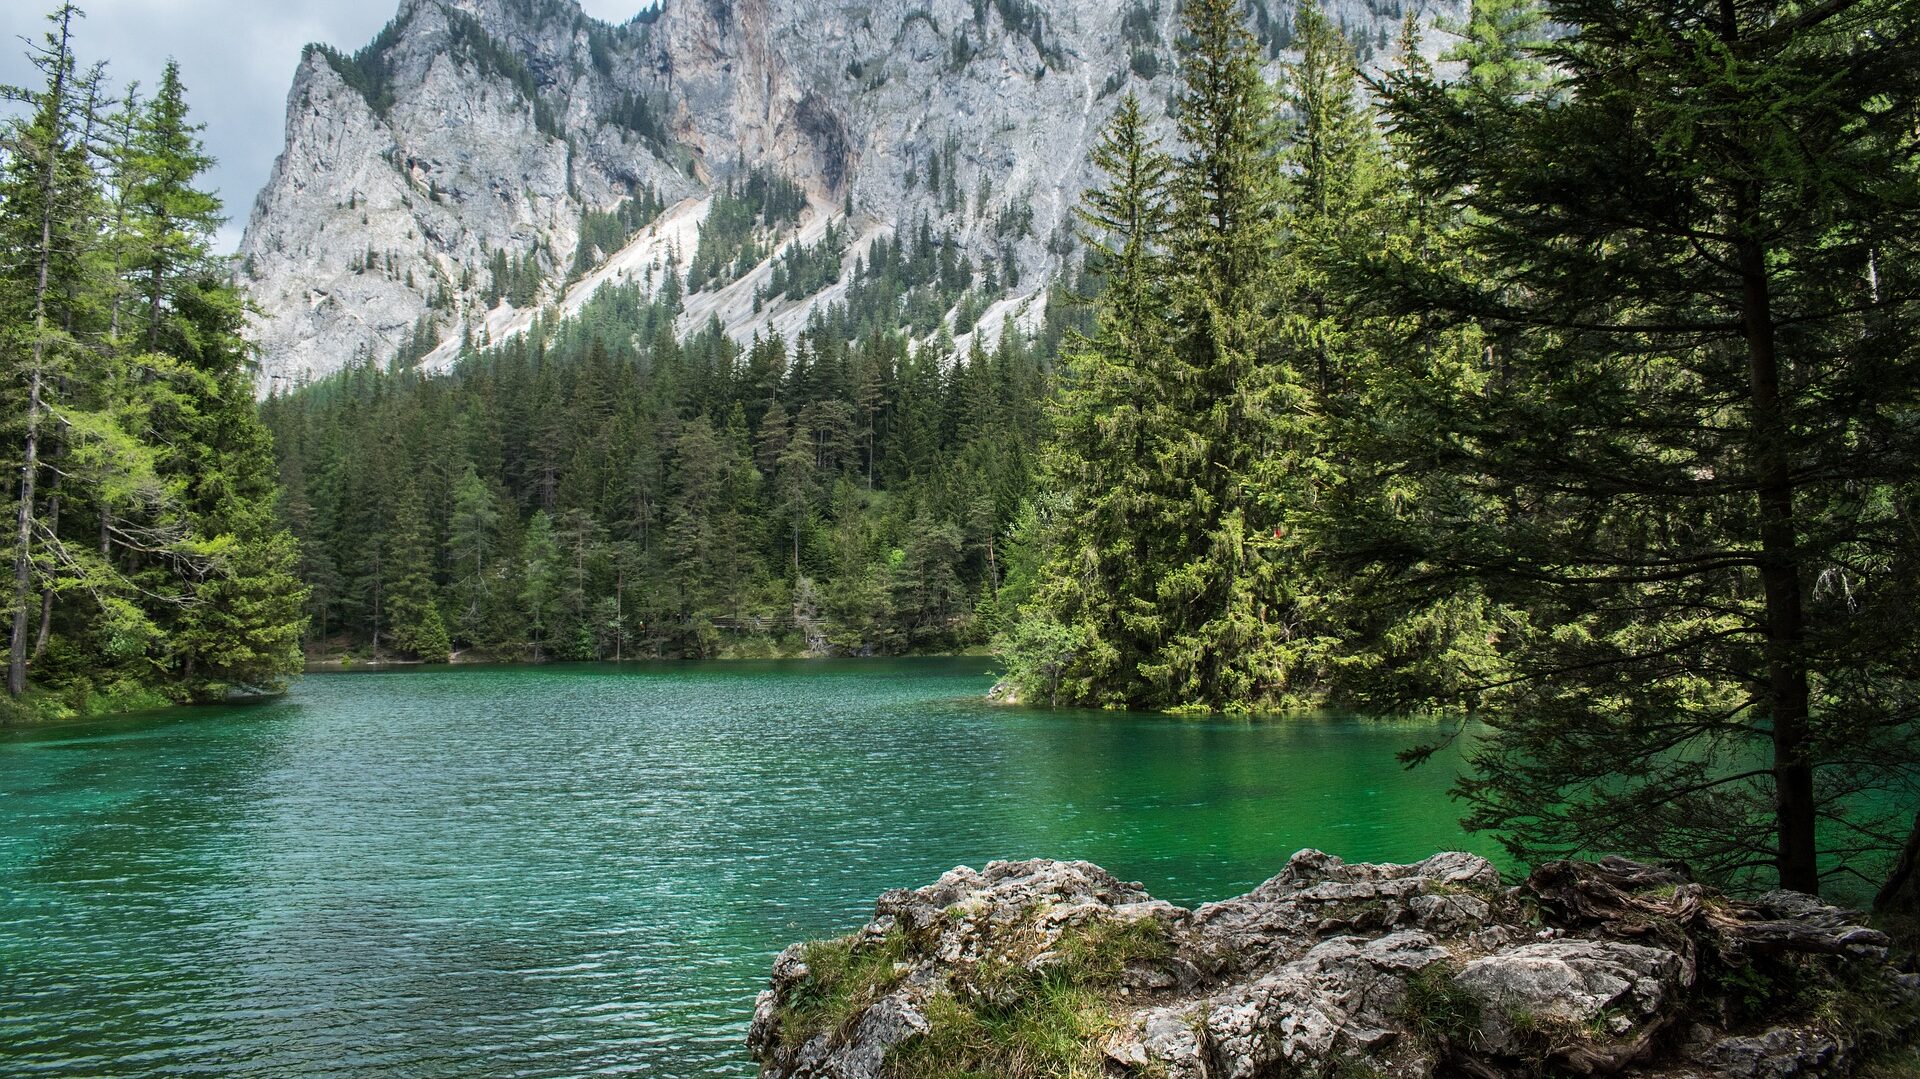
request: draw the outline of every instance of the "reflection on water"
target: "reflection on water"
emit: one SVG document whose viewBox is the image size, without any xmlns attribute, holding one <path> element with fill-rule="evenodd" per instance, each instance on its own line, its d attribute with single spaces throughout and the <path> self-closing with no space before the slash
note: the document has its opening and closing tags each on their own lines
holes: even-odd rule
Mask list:
<svg viewBox="0 0 1920 1079">
<path fill-rule="evenodd" d="M 1296 848 L 1315 845 L 1353 859 L 1410 859 L 1468 843 L 1445 796 L 1453 761 L 1406 773 L 1393 758 L 1422 728 L 1346 719 L 1262 723 L 999 710 L 979 702 L 991 680 L 977 659 L 467 670 L 308 678 L 287 701 L 253 708 L 183 712 L 0 738 L 0 1072 L 43 1075 L 428 1076 L 753 1075 L 739 1044 L 771 956 L 792 939 L 840 933 L 860 922 L 882 889 L 928 882 L 952 865 L 1040 855 L 1094 860 L 1178 903 L 1225 897 L 1266 878 Z"/>
</svg>

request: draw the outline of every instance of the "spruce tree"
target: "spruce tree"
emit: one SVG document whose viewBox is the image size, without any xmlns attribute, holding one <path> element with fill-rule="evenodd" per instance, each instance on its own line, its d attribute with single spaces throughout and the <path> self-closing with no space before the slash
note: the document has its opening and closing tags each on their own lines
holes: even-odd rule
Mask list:
<svg viewBox="0 0 1920 1079">
<path fill-rule="evenodd" d="M 389 626 L 388 644 L 396 651 L 433 663 L 446 662 L 452 647 L 438 603 L 438 591 L 433 572 L 436 549 L 416 484 L 404 481 L 394 499 L 392 524 L 383 566 L 391 581 L 385 589 Z"/>
<path fill-rule="evenodd" d="M 206 553 L 207 569 L 188 583 L 170 649 L 183 690 L 195 699 L 217 699 L 231 690 L 278 692 L 301 666 L 307 590 L 299 578 L 300 550 L 275 510 L 279 494 L 271 437 L 257 414 L 247 348 L 238 335 L 243 309 L 238 291 L 226 280 L 204 277 L 175 295 L 173 310 L 178 324 L 192 328 L 192 347 L 184 349 L 186 419 L 184 440 L 195 452 L 163 456 L 168 468 L 184 467 L 179 481 L 193 545 Z"/>
<path fill-rule="evenodd" d="M 295 577 L 296 547 L 278 522 L 273 448 L 255 410 L 241 299 L 208 251 L 219 203 L 194 185 L 208 163 L 189 121 L 178 71 L 169 65 L 156 96 L 142 103 L 131 89 L 117 107 L 108 98 L 101 66 L 80 73 L 72 55 L 78 9 L 63 4 L 52 17 L 53 31 L 31 57 L 46 78 L 44 89 L 20 93 L 29 110 L 8 125 L 9 156 L 0 181 L 0 366 L 21 391 L 0 414 L 23 448 L 13 544 L 15 577 L 9 687 L 17 697 L 33 682 L 58 694 L 58 707 L 83 710 L 168 699 L 215 699 L 237 688 L 277 690 L 298 666 L 304 593 Z"/>
<path fill-rule="evenodd" d="M 14 125 L 5 198 L 10 263 L 20 268 L 7 276 L 7 373 L 26 401 L 18 441 L 23 446 L 16 485 L 12 554 L 13 576 L 8 691 L 16 699 L 26 691 L 35 582 L 51 576 L 50 552 L 39 527 L 42 441 L 50 424 L 48 399 L 55 382 L 50 366 L 60 361 L 69 341 L 49 315 L 61 262 L 76 248 L 90 175 L 75 119 L 81 94 L 71 40 L 79 10 L 67 2 L 49 18 L 54 27 L 30 58 L 45 80 L 44 89 L 23 94 L 32 118 Z"/>
<path fill-rule="evenodd" d="M 1289 672 L 1284 650 L 1291 617 L 1287 584 L 1269 553 L 1272 531 L 1283 524 L 1284 463 L 1298 404 L 1298 386 L 1278 356 L 1272 273 L 1280 210 L 1277 120 L 1258 49 L 1236 0 L 1196 0 L 1185 5 L 1177 125 L 1183 152 L 1175 161 L 1169 250 L 1171 338 L 1161 420 L 1155 423 L 1155 455 L 1163 486 L 1148 516 L 1152 569 L 1158 574 L 1152 614 L 1132 619 L 1154 644 L 1140 666 L 1151 692 L 1136 704 L 1204 708 L 1263 707 L 1285 696 Z"/>
<path fill-rule="evenodd" d="M 1364 264 L 1384 250 L 1436 252 L 1430 217 L 1378 129 L 1352 45 L 1329 19 L 1303 4 L 1293 20 L 1299 59 L 1287 66 L 1282 92 L 1290 117 L 1282 153 L 1286 201 L 1276 275 L 1283 304 L 1279 345 L 1304 390 L 1298 407 L 1306 419 L 1275 483 L 1286 485 L 1286 521 L 1273 553 L 1295 585 L 1288 698 L 1381 713 L 1460 709 L 1475 684 L 1496 676 L 1499 665 L 1485 596 L 1456 580 L 1435 581 L 1432 566 L 1368 551 L 1377 535 L 1456 501 L 1443 478 L 1414 479 L 1383 464 L 1386 442 L 1428 448 L 1433 435 L 1424 418 L 1429 381 L 1453 390 L 1459 365 L 1429 361 L 1416 382 L 1405 379 L 1391 359 L 1420 341 L 1436 359 L 1459 335 L 1439 334 L 1416 319 L 1383 318 L 1365 309 L 1355 285 L 1367 279 Z M 1426 72 L 1412 14 L 1403 24 L 1398 69 Z"/>
<path fill-rule="evenodd" d="M 197 137 L 203 126 L 190 122 L 178 64 L 168 61 L 154 95 L 135 124 L 131 148 L 129 203 L 134 259 L 131 267 L 144 309 L 146 349 L 157 352 L 185 331 L 181 327 L 168 334 L 167 316 L 174 308 L 169 294 L 184 287 L 209 268 L 208 240 L 221 224 L 219 200 L 195 186 L 195 180 L 213 164 Z"/>
<path fill-rule="evenodd" d="M 150 692 L 156 687 L 145 657 L 162 632 L 155 619 L 179 603 L 179 585 L 206 573 L 210 553 L 190 543 L 176 488 L 158 474 L 160 454 L 146 425 L 153 395 L 101 331 L 111 294 L 106 251 L 119 241 L 107 233 L 95 135 L 105 133 L 102 67 L 78 71 L 72 41 L 80 11 L 65 4 L 50 17 L 51 31 L 29 57 L 46 81 L 41 89 L 16 93 L 29 110 L 9 126 L 11 152 L 0 185 L 0 308 L 4 309 L 0 364 L 19 391 L 4 414 L 13 444 L 23 447 L 15 491 L 9 689 L 14 698 L 27 692 L 30 665 L 64 651 L 39 680 L 66 690 L 69 702 L 84 709 L 93 690 Z M 153 569 L 136 581 L 115 557 L 123 546 L 171 564 L 172 574 Z"/>
<path fill-rule="evenodd" d="M 559 552 L 553 537 L 552 520 L 543 510 L 532 515 L 525 530 L 519 560 L 519 601 L 531 657 L 536 663 L 544 659 L 557 618 L 557 593 L 559 582 Z"/>
<path fill-rule="evenodd" d="M 1146 534 L 1158 485 L 1153 424 L 1171 418 L 1155 406 L 1167 377 L 1166 256 L 1171 162 L 1152 140 L 1137 98 L 1130 94 L 1123 100 L 1091 158 L 1108 185 L 1088 192 L 1079 211 L 1095 266 L 1104 277 L 1094 337 L 1068 343 L 1059 391 L 1052 408 L 1053 429 L 1040 464 L 1047 484 L 1062 496 L 1049 558 L 1031 605 L 1003 649 L 1008 652 L 1012 676 L 1031 693 L 1049 700 L 1108 705 L 1144 699 L 1149 693 L 1137 669 L 1150 639 L 1129 625 L 1128 616 L 1150 620 L 1153 564 Z"/>
<path fill-rule="evenodd" d="M 1809 893 L 1897 834 L 1871 792 L 1904 789 L 1916 771 L 1916 574 L 1905 513 L 1920 452 L 1907 414 L 1920 369 L 1920 181 L 1911 141 L 1920 106 L 1920 8 L 1897 3 L 1562 2 L 1548 9 L 1567 36 L 1529 53 L 1556 78 L 1549 90 L 1515 97 L 1502 78 L 1450 88 L 1416 74 L 1390 89 L 1393 122 L 1429 195 L 1459 215 L 1462 245 L 1443 259 L 1403 252 L 1373 268 L 1395 310 L 1444 312 L 1498 334 L 1477 391 L 1431 398 L 1432 448 L 1401 469 L 1446 472 L 1474 495 L 1445 520 L 1380 538 L 1527 609 L 1536 630 L 1513 635 L 1515 675 L 1463 787 L 1476 827 L 1493 828 L 1524 858 L 1602 851 L 1659 852 L 1721 878 L 1762 878 Z"/>
<path fill-rule="evenodd" d="M 184 691 L 196 699 L 214 699 L 234 689 L 279 691 L 299 665 L 305 591 L 296 575 L 297 548 L 276 517 L 277 484 L 272 443 L 255 406 L 251 356 L 242 336 L 244 299 L 219 268 L 209 249 L 220 220 L 218 199 L 195 184 L 210 162 L 197 137 L 200 125 L 189 123 L 178 66 L 168 63 L 154 96 L 136 119 L 132 138 L 138 178 L 130 197 L 136 276 L 144 290 L 146 376 L 133 384 L 154 401 L 144 414 L 154 436 L 170 449 L 161 456 L 162 472 L 178 483 L 191 546 L 205 558 L 207 568 L 185 584 L 179 618 L 171 622 L 174 671 Z"/>
<path fill-rule="evenodd" d="M 460 638 L 472 644 L 487 638 L 498 574 L 495 553 L 499 538 L 500 513 L 493 493 L 469 461 L 454 488 L 448 547 L 452 570 L 453 628 Z"/>
<path fill-rule="evenodd" d="M 1547 65 L 1540 52 L 1546 41 L 1545 17 L 1539 0 L 1471 0 L 1465 24 L 1442 23 L 1442 28 L 1457 40 L 1440 57 L 1445 61 L 1463 64 L 1463 82 L 1453 90 L 1457 96 L 1477 96 L 1484 100 L 1510 100 L 1541 89 L 1547 80 Z"/>
</svg>

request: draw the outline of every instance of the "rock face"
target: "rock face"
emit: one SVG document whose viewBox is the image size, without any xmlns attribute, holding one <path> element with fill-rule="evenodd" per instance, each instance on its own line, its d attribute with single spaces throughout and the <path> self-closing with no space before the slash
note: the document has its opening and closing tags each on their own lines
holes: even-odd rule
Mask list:
<svg viewBox="0 0 1920 1079">
<path fill-rule="evenodd" d="M 255 206 L 243 241 L 241 278 L 264 313 L 253 331 L 267 375 L 297 381 L 329 373 L 361 356 L 384 362 L 425 332 L 435 343 L 520 329 L 538 304 L 585 302 L 567 287 L 585 210 L 610 210 L 624 197 L 653 192 L 684 219 L 698 216 L 702 198 L 756 168 L 797 180 L 807 192 L 814 236 L 831 220 L 853 237 L 848 263 L 875 237 L 928 229 L 962 248 L 993 305 L 981 327 L 1035 312 L 1046 283 L 1072 260 L 1071 208 L 1092 179 L 1087 153 L 1124 92 L 1137 93 L 1162 125 L 1174 92 L 1174 0 L 666 0 L 659 10 L 617 27 L 586 17 L 572 0 L 406 0 L 380 38 L 350 57 L 318 46 L 307 52 L 289 93 L 286 147 Z M 763 310 L 747 288 L 687 308 L 689 326 L 716 316 L 739 337 L 771 324 L 790 332 L 835 291 Z M 1322 0 L 1368 57 L 1384 57 L 1404 7 L 1396 0 Z M 487 307 L 491 253 L 536 260 L 541 285 L 524 312 Z M 1255 0 L 1249 14 L 1279 73 L 1290 35 L 1291 3 Z M 1422 6 L 1427 17 L 1460 15 L 1462 0 Z M 590 250 L 588 266 L 617 254 Z"/>
<path fill-rule="evenodd" d="M 927 888 L 883 894 L 871 922 L 848 939 L 789 948 L 775 963 L 771 988 L 761 994 L 748 1041 L 766 1079 L 906 1079 L 969 1074 L 1138 1076 L 1171 1079 L 1595 1075 L 1767 1077 L 1844 1076 L 1920 1031 L 1920 981 L 1889 963 L 1887 939 L 1850 913 L 1802 895 L 1777 892 L 1750 903 L 1724 898 L 1672 872 L 1618 860 L 1546 865 L 1518 888 L 1505 888 L 1491 864 L 1471 854 L 1442 853 L 1415 865 L 1349 865 L 1318 851 L 1301 851 L 1279 874 L 1246 895 L 1186 911 L 1086 863 L 1034 861 L 955 869 Z"/>
<path fill-rule="evenodd" d="M 490 252 L 506 252 L 517 263 L 531 251 L 547 276 L 557 275 L 573 256 L 584 209 L 610 206 L 629 193 L 652 189 L 671 201 L 702 190 L 674 164 L 672 150 L 632 129 L 629 89 L 615 73 L 642 69 L 646 35 L 640 29 L 600 27 L 562 0 L 406 0 L 379 39 L 353 57 L 310 46 L 289 94 L 286 147 L 255 204 L 240 248 L 242 281 L 263 313 L 253 333 L 267 375 L 297 380 L 325 374 L 359 358 L 390 359 L 426 316 L 437 339 L 477 320 Z"/>
</svg>

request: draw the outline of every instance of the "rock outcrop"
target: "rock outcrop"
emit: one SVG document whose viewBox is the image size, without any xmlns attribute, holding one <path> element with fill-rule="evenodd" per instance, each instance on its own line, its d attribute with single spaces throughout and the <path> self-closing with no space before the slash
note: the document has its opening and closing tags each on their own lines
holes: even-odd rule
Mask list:
<svg viewBox="0 0 1920 1079">
<path fill-rule="evenodd" d="M 848 265 L 876 238 L 922 231 L 958 247 L 973 268 L 988 335 L 1008 317 L 1037 317 L 1046 284 L 1073 261 L 1072 208 L 1093 177 L 1087 154 L 1122 95 L 1135 92 L 1168 135 L 1178 5 L 1164 0 L 672 0 L 620 26 L 586 17 L 573 0 L 403 0 L 393 24 L 354 54 L 309 48 L 289 93 L 286 147 L 255 205 L 241 248 L 241 280 L 263 313 L 253 332 L 266 374 L 292 383 L 321 376 L 363 357 L 382 363 L 426 340 L 434 364 L 445 364 L 463 339 L 495 340 L 525 327 L 539 306 L 579 307 L 589 290 L 573 285 L 583 215 L 646 194 L 696 226 L 706 197 L 754 169 L 786 176 L 805 188 L 814 238 L 832 221 L 849 237 Z M 763 307 L 747 285 L 690 300 L 683 329 L 717 318 L 736 336 L 804 326 L 811 308 L 842 299 L 841 289 Z M 1367 58 L 1383 59 L 1405 7 L 1398 0 L 1321 0 Z M 1254 0 L 1249 13 L 1278 77 L 1291 34 L 1292 3 Z M 517 270 L 530 258 L 540 283 L 512 309 L 486 271 L 497 252 Z M 1421 5 L 1423 17 L 1459 17 L 1462 0 Z M 661 273 L 597 277 L 629 281 L 657 289 Z M 634 252 L 624 263 L 659 267 L 661 252 Z M 587 267 L 619 258 L 619 251 L 588 251 Z M 682 270 L 693 251 L 673 244 Z"/>
<path fill-rule="evenodd" d="M 1484 858 L 1447 852 L 1413 865 L 1351 865 L 1311 849 L 1294 856 L 1282 872 L 1246 895 L 1188 910 L 1166 903 L 1086 862 L 1026 861 L 956 869 L 929 887 L 883 894 L 873 920 L 849 938 L 788 948 L 775 962 L 771 988 L 761 994 L 748 1041 L 766 1079 L 918 1079 L 975 1074 L 1214 1079 L 1596 1075 L 1777 1078 L 1849 1075 L 1920 1032 L 1920 980 L 1889 961 L 1889 940 L 1852 913 L 1800 894 L 1775 892 L 1750 902 L 1724 897 L 1674 872 L 1620 860 L 1551 863 L 1511 889 Z"/>
</svg>

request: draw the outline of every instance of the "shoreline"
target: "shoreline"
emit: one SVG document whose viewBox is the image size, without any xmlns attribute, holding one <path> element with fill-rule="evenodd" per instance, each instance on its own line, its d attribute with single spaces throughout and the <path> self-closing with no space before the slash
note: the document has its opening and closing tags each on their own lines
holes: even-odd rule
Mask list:
<svg viewBox="0 0 1920 1079">
<path fill-rule="evenodd" d="M 445 663 L 432 663 L 417 659 L 381 658 L 358 658 L 349 653 L 306 657 L 303 674 L 322 674 L 422 670 L 464 667 L 538 668 L 558 666 L 595 666 L 618 667 L 641 664 L 684 663 L 836 661 L 923 659 L 995 658 L 991 651 L 981 648 L 956 651 L 853 655 L 824 655 L 804 652 L 734 653 L 708 657 L 648 656 L 587 660 L 550 660 L 506 659 L 469 652 L 455 652 Z"/>
<path fill-rule="evenodd" d="M 640 657 L 617 660 L 555 661 L 502 660 L 486 656 L 457 653 L 448 663 L 432 664 L 417 660 L 391 659 L 367 660 L 344 656 L 308 657 L 300 676 L 406 672 L 471 667 L 530 669 L 559 666 L 614 668 L 647 664 L 696 664 L 742 662 L 784 662 L 991 658 L 993 654 L 983 649 L 950 652 L 857 656 L 826 656 L 799 654 L 735 655 L 702 658 Z M 71 702 L 48 690 L 32 691 L 21 701 L 0 700 L 0 734 L 50 728 L 126 717 L 209 708 L 234 708 L 273 703 L 288 696 L 292 687 L 281 693 L 233 696 L 221 701 L 199 702 L 173 701 L 157 694 L 89 700 L 87 707 L 75 708 Z"/>
</svg>

